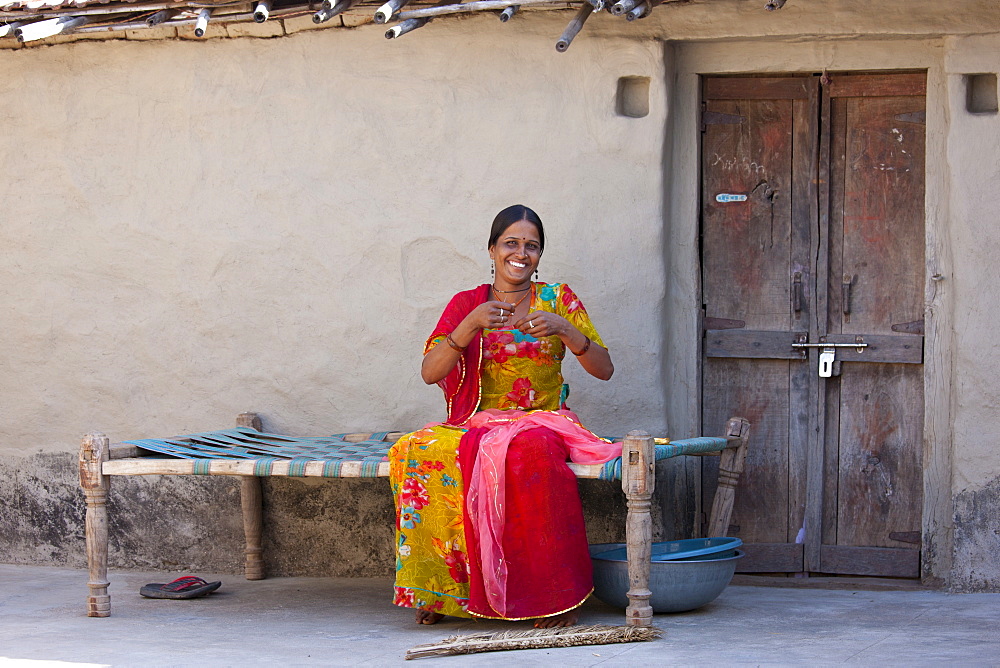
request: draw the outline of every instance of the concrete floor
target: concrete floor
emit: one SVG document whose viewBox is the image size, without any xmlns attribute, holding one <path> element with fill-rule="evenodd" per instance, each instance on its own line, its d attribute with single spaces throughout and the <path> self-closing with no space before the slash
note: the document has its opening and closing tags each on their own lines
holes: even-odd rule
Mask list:
<svg viewBox="0 0 1000 668">
<path fill-rule="evenodd" d="M 390 605 L 391 583 L 386 579 L 286 578 L 249 582 L 237 576 L 198 574 L 209 580 L 222 579 L 223 587 L 205 599 L 157 600 L 139 597 L 138 590 L 144 583 L 169 581 L 179 574 L 111 572 L 112 617 L 100 619 L 85 617 L 86 572 L 72 569 L 0 565 L 0 666 L 84 665 L 143 666 L 188 666 L 327 665 L 380 666 L 402 664 L 406 649 L 455 634 L 528 627 L 528 623 L 478 622 L 451 618 L 434 627 L 417 627 L 411 612 Z M 926 591 L 872 591 L 730 586 L 716 601 L 698 611 L 653 617 L 664 637 L 654 642 L 491 653 L 419 660 L 415 665 L 435 666 L 524 665 L 550 666 L 855 664 L 860 665 L 1000 665 L 1000 594 L 950 594 Z M 582 623 L 621 624 L 621 613 L 592 599 L 582 608 Z"/>
</svg>

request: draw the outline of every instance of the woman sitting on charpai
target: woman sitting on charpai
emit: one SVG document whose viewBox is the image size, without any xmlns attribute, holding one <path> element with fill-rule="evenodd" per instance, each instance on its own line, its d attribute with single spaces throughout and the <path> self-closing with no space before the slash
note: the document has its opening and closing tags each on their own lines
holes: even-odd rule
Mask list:
<svg viewBox="0 0 1000 668">
<path fill-rule="evenodd" d="M 390 451 L 390 478 L 396 502 L 396 563 L 395 604 L 416 609 L 416 623 L 433 625 L 445 615 L 515 620 L 536 619 L 536 627 L 570 626 L 578 621 L 575 610 L 592 592 L 592 572 L 576 478 L 565 462 L 602 463 L 620 455 L 620 448 L 588 432 L 565 404 L 567 393 L 560 365 L 568 350 L 589 374 L 607 381 L 614 371 L 611 359 L 581 302 L 567 284 L 531 282 L 545 245 L 544 228 L 536 212 L 517 204 L 499 212 L 493 223 L 487 247 L 496 272 L 493 282 L 454 295 L 426 344 L 421 371 L 424 382 L 440 384 L 447 402 L 448 420 L 402 437 Z"/>
</svg>

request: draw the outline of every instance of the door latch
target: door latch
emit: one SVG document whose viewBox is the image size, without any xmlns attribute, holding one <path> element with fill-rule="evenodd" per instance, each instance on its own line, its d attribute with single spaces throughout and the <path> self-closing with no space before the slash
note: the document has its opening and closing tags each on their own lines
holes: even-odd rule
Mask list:
<svg viewBox="0 0 1000 668">
<path fill-rule="evenodd" d="M 830 347 L 821 349 L 819 358 L 818 376 L 824 378 L 829 378 L 833 376 L 835 357 L 835 348 Z"/>
<path fill-rule="evenodd" d="M 829 378 L 839 374 L 839 363 L 836 359 L 836 348 L 855 348 L 859 353 L 869 346 L 863 340 L 863 336 L 856 336 L 856 343 L 834 343 L 826 342 L 824 337 L 820 337 L 820 343 L 810 343 L 800 340 L 796 341 L 791 344 L 793 348 L 798 349 L 817 348 L 821 349 L 819 354 L 818 375 L 823 378 Z"/>
</svg>

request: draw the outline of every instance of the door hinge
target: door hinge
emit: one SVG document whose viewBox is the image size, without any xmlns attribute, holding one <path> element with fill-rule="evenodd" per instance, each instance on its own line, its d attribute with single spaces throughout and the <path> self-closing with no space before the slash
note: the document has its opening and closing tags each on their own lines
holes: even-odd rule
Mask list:
<svg viewBox="0 0 1000 668">
<path fill-rule="evenodd" d="M 922 539 L 921 531 L 910 531 L 908 532 L 890 532 L 888 535 L 889 539 L 892 540 L 914 544 L 920 544 Z"/>
<path fill-rule="evenodd" d="M 747 120 L 745 116 L 729 114 L 720 112 L 708 111 L 703 103 L 701 115 L 701 131 L 705 133 L 708 125 L 738 125 L 743 123 Z"/>
<path fill-rule="evenodd" d="M 924 319 L 917 320 L 904 323 L 893 324 L 890 329 L 894 332 L 901 333 L 924 335 Z"/>
<path fill-rule="evenodd" d="M 926 125 L 926 111 L 922 110 L 920 111 L 905 113 L 901 113 L 894 116 L 894 120 L 901 122 L 920 124 Z"/>
<path fill-rule="evenodd" d="M 745 328 L 746 324 L 744 320 L 731 319 L 711 317 L 704 317 L 702 322 L 704 330 L 714 330 L 737 329 L 741 329 Z"/>
</svg>

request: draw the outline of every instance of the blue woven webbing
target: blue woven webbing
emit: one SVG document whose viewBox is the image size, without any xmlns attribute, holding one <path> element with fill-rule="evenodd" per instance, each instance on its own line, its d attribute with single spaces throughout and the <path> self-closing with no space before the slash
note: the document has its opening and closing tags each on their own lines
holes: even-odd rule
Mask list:
<svg viewBox="0 0 1000 668">
<path fill-rule="evenodd" d="M 387 453 L 394 441 L 385 440 L 391 432 L 376 432 L 362 442 L 349 442 L 343 439 L 348 434 L 338 434 L 327 437 L 292 437 L 265 433 L 244 427 L 162 439 L 138 439 L 125 442 L 146 450 L 173 457 L 194 460 L 194 474 L 207 475 L 212 460 L 231 459 L 254 461 L 254 476 L 271 476 L 274 462 L 289 461 L 288 476 L 304 476 L 306 463 L 317 461 L 324 461 L 323 476 L 338 478 L 344 462 L 361 462 L 361 477 L 376 477 L 379 463 L 387 460 Z"/>
<path fill-rule="evenodd" d="M 125 442 L 143 449 L 172 457 L 194 460 L 194 474 L 208 475 L 211 460 L 230 459 L 250 460 L 254 462 L 254 476 L 270 477 L 274 462 L 289 461 L 288 476 L 304 476 L 306 463 L 323 461 L 323 477 L 340 477 L 344 463 L 352 462 L 361 464 L 360 478 L 377 478 L 378 465 L 387 460 L 387 453 L 393 442 L 385 440 L 390 432 L 375 432 L 368 439 L 358 442 L 348 442 L 343 439 L 348 434 L 338 434 L 327 437 L 292 437 L 258 432 L 248 427 L 162 439 L 139 439 Z M 655 445 L 655 460 L 671 458 L 679 455 L 719 451 L 727 447 L 727 439 L 719 437 L 698 437 Z M 621 457 L 605 463 L 598 478 L 606 480 L 617 480 L 621 478 Z"/>
<path fill-rule="evenodd" d="M 716 452 L 724 449 L 728 443 L 727 439 L 720 437 L 698 437 L 674 441 L 664 444 L 655 444 L 655 459 L 660 460 L 688 454 L 711 452 Z M 604 464 L 599 479 L 606 480 L 621 480 L 621 458 L 619 457 Z"/>
</svg>

